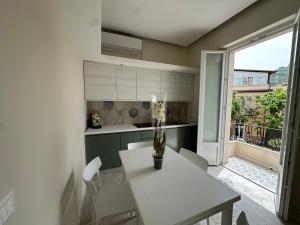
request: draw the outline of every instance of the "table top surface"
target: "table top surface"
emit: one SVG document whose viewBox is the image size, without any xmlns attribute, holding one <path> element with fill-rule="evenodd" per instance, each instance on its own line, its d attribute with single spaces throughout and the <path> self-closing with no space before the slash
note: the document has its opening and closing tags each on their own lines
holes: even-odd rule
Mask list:
<svg viewBox="0 0 300 225">
<path fill-rule="evenodd" d="M 189 161 L 173 150 L 167 147 L 164 157 L 163 167 L 160 171 L 153 168 L 153 147 L 137 149 L 119 152 L 126 178 L 130 186 L 140 214 L 142 218 L 144 225 L 159 225 L 190 224 L 199 221 L 221 211 L 226 208 L 232 206 L 233 203 L 240 200 L 240 195 Z"/>
</svg>

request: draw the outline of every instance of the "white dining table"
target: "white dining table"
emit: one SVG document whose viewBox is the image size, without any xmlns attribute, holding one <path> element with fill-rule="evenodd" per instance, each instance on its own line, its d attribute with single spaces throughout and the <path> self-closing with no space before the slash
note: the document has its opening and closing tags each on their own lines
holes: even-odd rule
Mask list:
<svg viewBox="0 0 300 225">
<path fill-rule="evenodd" d="M 170 148 L 166 148 L 162 169 L 158 170 L 154 169 L 152 156 L 153 152 L 153 147 L 147 147 L 133 150 L 121 151 L 119 153 L 125 178 L 129 184 L 136 203 L 138 212 L 141 220 L 140 224 L 149 225 L 187 225 L 194 224 L 219 212 L 222 212 L 221 225 L 232 225 L 232 220 L 233 204 L 240 200 L 240 195 L 192 163 Z"/>
</svg>

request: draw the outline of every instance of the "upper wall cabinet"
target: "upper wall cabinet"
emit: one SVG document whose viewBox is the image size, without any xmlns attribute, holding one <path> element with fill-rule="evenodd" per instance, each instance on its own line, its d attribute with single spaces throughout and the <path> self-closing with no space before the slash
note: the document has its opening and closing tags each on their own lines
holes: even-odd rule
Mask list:
<svg viewBox="0 0 300 225">
<path fill-rule="evenodd" d="M 123 101 L 135 101 L 137 98 L 137 72 L 136 68 L 129 67 L 123 66 L 117 66 L 117 92 L 118 100 Z"/>
<path fill-rule="evenodd" d="M 151 101 L 151 95 L 155 95 L 159 101 L 161 98 L 161 75 L 162 75 L 161 71 L 146 69 L 137 69 L 137 100 L 140 101 Z"/>
<path fill-rule="evenodd" d="M 90 101 L 103 100 L 117 100 L 117 85 L 116 87 L 117 79 L 117 70 L 116 65 L 99 63 L 91 62 L 84 62 L 84 69 L 85 91 L 85 99 Z"/>
<path fill-rule="evenodd" d="M 167 94 L 167 101 L 192 101 L 193 99 L 194 87 L 193 82 L 194 84 L 194 75 L 192 74 L 186 74 L 174 72 L 162 72 L 161 93 L 162 95 Z"/>
<path fill-rule="evenodd" d="M 119 66 L 108 64 L 84 61 L 84 68 L 85 92 L 85 100 L 90 101 L 151 101 L 151 96 L 155 95 L 158 101 L 163 99 L 165 92 L 167 95 L 167 101 L 182 101 L 184 102 L 193 101 L 194 85 L 194 75 L 176 72 L 168 72 L 156 70 L 135 68 L 136 67 Z"/>
</svg>

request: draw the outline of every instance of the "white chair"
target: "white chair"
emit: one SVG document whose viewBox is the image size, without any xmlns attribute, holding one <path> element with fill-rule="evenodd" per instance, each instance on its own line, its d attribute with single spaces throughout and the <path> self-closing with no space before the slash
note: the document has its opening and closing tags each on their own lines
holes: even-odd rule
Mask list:
<svg viewBox="0 0 300 225">
<path fill-rule="evenodd" d="M 184 148 L 180 148 L 179 154 L 183 156 L 183 157 L 187 159 L 200 168 L 206 172 L 208 171 L 208 161 L 199 155 L 189 150 Z M 208 225 L 210 224 L 209 218 L 206 219 Z"/>
<path fill-rule="evenodd" d="M 111 185 L 101 185 L 99 169 L 101 166 L 101 161 L 99 157 L 96 157 L 86 166 L 83 173 L 83 177 L 90 199 L 91 205 L 92 225 L 98 225 L 99 221 L 103 218 L 112 215 L 124 213 L 131 212 L 135 211 L 136 207 L 131 191 L 129 187 L 128 183 L 124 183 Z"/>
<path fill-rule="evenodd" d="M 208 168 L 208 161 L 202 157 L 195 153 L 191 151 L 184 148 L 181 148 L 180 150 L 180 154 L 184 157 L 189 160 L 193 163 L 198 166 L 202 169 L 207 172 Z M 249 225 L 245 212 L 242 211 L 238 217 L 237 220 L 237 225 Z M 206 218 L 207 222 L 208 225 L 210 224 L 209 219 L 210 218 Z"/>
<path fill-rule="evenodd" d="M 190 161 L 202 169 L 207 172 L 208 168 L 208 161 L 204 158 L 197 154 L 189 150 L 184 148 L 180 148 L 180 152 L 179 152 L 182 156 Z"/>
<path fill-rule="evenodd" d="M 153 142 L 151 141 L 147 141 L 143 142 L 129 143 L 128 144 L 128 150 L 132 150 L 134 149 L 146 147 L 149 147 L 153 146 Z"/>
<path fill-rule="evenodd" d="M 237 225 L 249 225 L 246 215 L 244 211 L 242 211 L 238 217 L 237 220 Z"/>
</svg>

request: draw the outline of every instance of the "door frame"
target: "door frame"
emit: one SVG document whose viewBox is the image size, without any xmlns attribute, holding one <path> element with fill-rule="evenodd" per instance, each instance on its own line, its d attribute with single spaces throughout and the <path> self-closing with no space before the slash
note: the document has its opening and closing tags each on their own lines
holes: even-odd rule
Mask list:
<svg viewBox="0 0 300 225">
<path fill-rule="evenodd" d="M 291 57 L 290 64 L 289 77 L 288 88 L 289 92 L 288 94 L 289 104 L 286 109 L 285 114 L 289 116 L 285 118 L 286 133 L 283 139 L 285 142 L 285 151 L 282 155 L 280 159 L 283 166 L 282 176 L 280 181 L 282 186 L 280 188 L 280 192 L 277 201 L 279 201 L 278 208 L 279 215 L 282 216 L 286 221 L 288 218 L 290 197 L 296 157 L 296 152 L 299 139 L 300 129 L 300 118 L 295 115 L 299 115 L 300 111 L 300 98 L 298 97 L 300 92 L 300 80 L 299 76 L 300 62 L 300 53 L 299 49 L 300 43 L 300 34 L 299 36 L 300 28 L 300 9 L 296 18 L 293 29 L 293 43 L 291 51 Z"/>
<path fill-rule="evenodd" d="M 259 43 L 275 37 L 290 31 L 294 31 L 296 15 L 293 15 L 285 19 L 284 19 L 281 25 L 276 24 L 275 28 L 270 25 L 270 28 L 263 31 L 258 34 L 253 35 L 247 40 L 242 38 L 241 41 L 237 41 L 224 47 L 229 53 L 229 65 L 228 69 L 227 74 L 229 74 L 229 80 L 233 78 L 233 72 L 234 68 L 231 64 L 234 60 L 234 53 L 239 50 L 250 47 Z M 283 171 L 279 176 L 278 185 L 282 185 L 279 189 L 283 188 L 282 175 L 289 175 L 285 179 L 285 183 L 289 184 L 289 187 L 284 187 L 286 189 L 286 195 L 284 199 L 281 194 L 279 202 L 280 203 L 276 204 L 275 203 L 277 214 L 287 220 L 288 212 L 288 207 L 290 191 L 291 182 L 293 174 L 293 169 L 295 161 L 295 152 L 289 152 L 290 155 L 288 163 L 284 154 L 281 154 L 280 163 L 282 163 Z M 289 110 L 291 106 L 287 105 L 286 110 L 286 115 L 284 119 L 284 127 L 289 127 L 290 123 L 286 120 L 291 116 Z M 229 101 L 230 97 L 229 99 L 227 95 L 227 101 L 230 106 L 230 108 L 227 104 L 227 117 L 231 118 L 231 110 L 231 104 Z M 230 123 L 225 126 L 226 131 L 230 130 Z M 288 94 L 287 99 L 288 101 L 289 92 L 294 91 L 288 86 Z M 289 72 L 289 85 L 290 87 L 291 72 Z M 225 138 L 225 143 L 230 136 L 227 134 Z M 300 99 L 298 99 L 299 104 L 298 105 L 300 112 Z M 224 147 L 223 149 L 222 156 L 224 160 Z M 292 55 L 293 47 L 292 45 L 291 53 Z M 230 86 L 228 86 L 229 90 L 232 90 Z M 285 166 L 290 163 L 289 167 Z M 232 85 L 230 81 L 228 85 Z M 300 130 L 296 130 L 299 134 Z M 286 145 L 293 143 L 285 143 Z M 294 39 L 294 34 L 293 35 L 293 41 Z M 289 123 L 287 126 L 287 121 Z M 291 58 L 293 57 L 291 54 Z M 289 103 L 293 104 L 292 102 Z M 292 122 L 298 122 L 294 121 Z"/>
</svg>

